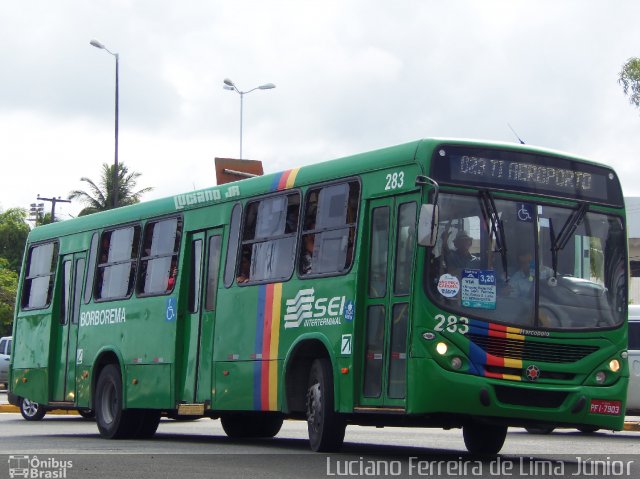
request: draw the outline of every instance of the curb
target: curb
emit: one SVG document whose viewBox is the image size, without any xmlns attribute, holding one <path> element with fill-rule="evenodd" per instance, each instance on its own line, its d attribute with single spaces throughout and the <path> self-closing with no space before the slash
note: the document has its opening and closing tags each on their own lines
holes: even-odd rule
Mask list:
<svg viewBox="0 0 640 479">
<path fill-rule="evenodd" d="M 634 422 L 636 421 L 632 422 L 625 422 L 623 431 L 624 430 L 627 431 L 640 431 L 640 422 Z"/>
</svg>

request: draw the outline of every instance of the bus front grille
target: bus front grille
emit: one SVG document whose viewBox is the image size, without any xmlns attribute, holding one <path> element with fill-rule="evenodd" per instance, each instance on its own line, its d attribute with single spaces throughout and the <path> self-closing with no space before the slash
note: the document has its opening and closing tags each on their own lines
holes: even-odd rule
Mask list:
<svg viewBox="0 0 640 479">
<path fill-rule="evenodd" d="M 557 363 L 569 363 L 576 362 L 600 349 L 596 346 L 586 345 L 575 345 L 546 343 L 499 337 L 488 336 L 473 334 L 467 335 L 471 341 L 487 353 L 497 357 L 509 358 L 530 361 Z"/>
<path fill-rule="evenodd" d="M 567 397 L 568 393 L 560 391 L 537 390 L 504 386 L 494 386 L 497 400 L 504 404 L 529 407 L 554 408 L 560 407 Z"/>
</svg>

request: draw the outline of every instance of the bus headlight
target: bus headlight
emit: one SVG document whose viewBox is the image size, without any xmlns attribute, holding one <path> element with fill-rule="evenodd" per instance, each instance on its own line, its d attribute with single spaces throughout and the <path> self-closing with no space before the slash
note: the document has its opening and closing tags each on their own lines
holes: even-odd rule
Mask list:
<svg viewBox="0 0 640 479">
<path fill-rule="evenodd" d="M 456 356 L 451 359 L 451 367 L 456 370 L 460 369 L 461 368 L 463 363 L 461 358 L 457 356 Z"/>
<path fill-rule="evenodd" d="M 612 359 L 609 363 L 609 369 L 614 373 L 619 371 L 620 367 L 620 362 L 616 359 Z"/>
<path fill-rule="evenodd" d="M 444 355 L 447 353 L 448 349 L 448 347 L 446 343 L 444 342 L 438 342 L 436 346 L 436 350 L 440 355 Z"/>
<path fill-rule="evenodd" d="M 598 371 L 595 376 L 595 382 L 598 384 L 602 384 L 605 382 L 606 378 L 606 373 L 603 371 Z"/>
</svg>

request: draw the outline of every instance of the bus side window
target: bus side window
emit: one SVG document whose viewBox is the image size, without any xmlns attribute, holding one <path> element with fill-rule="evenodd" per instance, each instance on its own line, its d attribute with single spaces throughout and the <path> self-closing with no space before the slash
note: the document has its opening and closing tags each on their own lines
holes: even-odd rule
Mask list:
<svg viewBox="0 0 640 479">
<path fill-rule="evenodd" d="M 224 278 L 224 286 L 227 288 L 233 284 L 235 278 L 236 262 L 238 250 L 240 224 L 242 209 L 241 204 L 237 202 L 234 206 L 232 211 L 229 232 L 229 237 L 227 243 L 227 251 Z"/>
<path fill-rule="evenodd" d="M 21 304 L 24 309 L 39 309 L 48 307 L 51 301 L 54 279 L 54 273 L 57 262 L 58 252 L 58 244 L 54 242 L 38 245 L 30 248 L 26 268 L 27 272 L 25 276 Z"/>
<path fill-rule="evenodd" d="M 298 271 L 301 276 L 320 274 L 339 274 L 345 272 L 350 268 L 353 258 L 353 252 L 359 200 L 359 182 L 352 182 L 328 185 L 323 187 L 309 190 L 306 199 L 302 237 L 302 245 Z"/>
<path fill-rule="evenodd" d="M 134 285 L 140 233 L 140 227 L 136 225 L 103 232 L 101 239 L 100 257 L 94 292 L 94 298 L 103 300 L 129 297 Z"/>
<path fill-rule="evenodd" d="M 244 222 L 242 244 L 242 254 L 237 273 L 237 282 L 241 284 L 248 282 L 282 280 L 289 278 L 293 271 L 300 201 L 300 196 L 298 192 L 268 197 L 248 204 L 246 210 Z"/>
<path fill-rule="evenodd" d="M 85 280 L 84 301 L 85 304 L 89 303 L 92 293 L 92 289 L 93 281 L 95 273 L 96 265 L 97 250 L 98 246 L 98 233 L 94 233 L 92 237 L 89 254 L 89 258 L 87 268 L 88 268 Z"/>
<path fill-rule="evenodd" d="M 138 283 L 138 294 L 144 295 L 159 294 L 164 294 L 172 291 L 175 285 L 177 270 L 177 262 L 180 245 L 182 222 L 179 218 L 173 218 L 148 222 L 145 226 L 143 238 L 143 244 L 140 261 L 140 277 Z"/>
</svg>

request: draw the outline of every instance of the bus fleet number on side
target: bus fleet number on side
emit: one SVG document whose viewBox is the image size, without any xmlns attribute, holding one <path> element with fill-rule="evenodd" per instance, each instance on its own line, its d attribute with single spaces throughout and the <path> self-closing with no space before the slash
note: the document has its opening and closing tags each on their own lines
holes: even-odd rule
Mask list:
<svg viewBox="0 0 640 479">
<path fill-rule="evenodd" d="M 437 323 L 434 329 L 437 331 L 444 331 L 446 328 L 446 331 L 453 333 L 457 332 L 461 334 L 466 334 L 469 330 L 469 322 L 468 318 L 464 317 L 458 317 L 451 315 L 446 318 L 444 314 L 439 314 L 434 317 Z"/>
<path fill-rule="evenodd" d="M 386 183 L 385 190 L 392 190 L 402 188 L 404 184 L 404 171 L 390 173 L 386 175 Z"/>
</svg>

